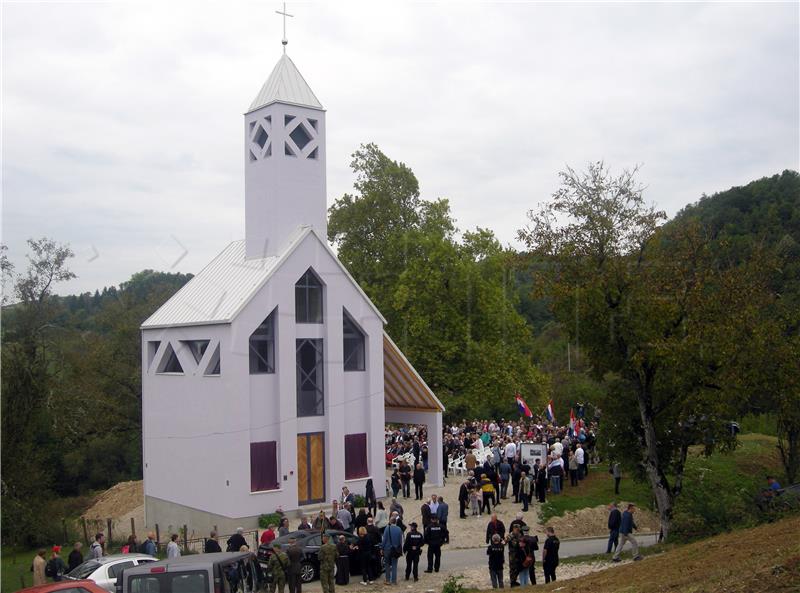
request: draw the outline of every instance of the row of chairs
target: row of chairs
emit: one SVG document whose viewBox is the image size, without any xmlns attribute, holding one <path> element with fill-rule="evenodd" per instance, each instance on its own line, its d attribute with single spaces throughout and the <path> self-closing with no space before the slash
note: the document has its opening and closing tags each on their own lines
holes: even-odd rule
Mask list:
<svg viewBox="0 0 800 593">
<path fill-rule="evenodd" d="M 466 467 L 465 455 L 457 456 L 452 456 L 452 455 L 448 457 L 448 470 L 454 475 L 465 475 L 468 471 Z M 479 450 L 473 450 L 473 454 L 475 455 L 478 465 L 484 464 L 486 460 L 492 457 L 491 449 L 487 448 Z"/>
</svg>

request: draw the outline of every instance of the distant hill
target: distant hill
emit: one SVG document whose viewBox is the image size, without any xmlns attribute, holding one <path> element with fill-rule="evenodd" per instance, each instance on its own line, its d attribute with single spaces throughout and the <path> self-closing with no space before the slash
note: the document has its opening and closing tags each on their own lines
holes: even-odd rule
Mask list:
<svg viewBox="0 0 800 593">
<path fill-rule="evenodd" d="M 667 224 L 680 224 L 691 219 L 699 221 L 719 240 L 724 239 L 729 244 L 725 253 L 738 259 L 748 256 L 753 240 L 762 241 L 769 245 L 780 245 L 785 249 L 796 249 L 800 242 L 800 173 L 786 169 L 783 173 L 757 180 L 740 187 L 736 187 L 701 198 L 698 202 L 685 207 Z"/>
</svg>

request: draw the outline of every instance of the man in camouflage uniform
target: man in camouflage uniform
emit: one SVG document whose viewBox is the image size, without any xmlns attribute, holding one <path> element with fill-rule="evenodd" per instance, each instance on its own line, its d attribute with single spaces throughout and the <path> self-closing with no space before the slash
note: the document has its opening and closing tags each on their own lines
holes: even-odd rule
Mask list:
<svg viewBox="0 0 800 593">
<path fill-rule="evenodd" d="M 269 583 L 269 593 L 275 593 L 277 588 L 279 593 L 284 593 L 286 582 L 286 571 L 289 565 L 289 559 L 285 552 L 281 551 L 281 544 L 273 544 L 273 552 L 268 561 L 268 569 L 272 576 L 272 582 Z"/>
<path fill-rule="evenodd" d="M 523 568 L 522 564 L 523 550 L 523 540 L 519 525 L 514 525 L 512 533 L 506 536 L 508 544 L 509 578 L 511 587 L 519 586 L 518 578 L 520 573 Z"/>
<path fill-rule="evenodd" d="M 322 533 L 322 545 L 319 551 L 318 555 L 320 566 L 320 579 L 323 593 L 334 593 L 335 588 L 334 573 L 335 566 L 338 555 L 338 551 L 335 545 L 330 543 L 328 533 Z"/>
</svg>

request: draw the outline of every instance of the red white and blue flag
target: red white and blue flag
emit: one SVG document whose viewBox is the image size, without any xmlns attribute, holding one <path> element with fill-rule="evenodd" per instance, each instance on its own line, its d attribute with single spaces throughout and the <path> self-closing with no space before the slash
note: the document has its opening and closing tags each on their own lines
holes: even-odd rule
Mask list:
<svg viewBox="0 0 800 593">
<path fill-rule="evenodd" d="M 553 402 L 554 401 L 550 400 L 547 407 L 546 408 L 545 413 L 547 418 L 551 423 L 555 423 L 555 418 L 554 413 Z"/>
<path fill-rule="evenodd" d="M 521 416 L 532 417 L 533 415 L 531 411 L 525 402 L 518 393 L 515 397 L 516 402 L 518 407 L 519 413 Z"/>
<path fill-rule="evenodd" d="M 577 424 L 575 415 L 573 409 L 570 409 L 570 420 L 569 424 L 570 434 L 572 435 L 576 434 L 577 430 Z"/>
</svg>

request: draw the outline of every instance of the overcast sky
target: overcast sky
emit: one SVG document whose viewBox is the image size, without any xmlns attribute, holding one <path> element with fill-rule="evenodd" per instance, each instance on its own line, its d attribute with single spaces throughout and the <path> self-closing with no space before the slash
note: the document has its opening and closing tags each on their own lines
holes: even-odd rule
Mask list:
<svg viewBox="0 0 800 593">
<path fill-rule="evenodd" d="M 589 160 L 604 159 L 615 171 L 639 163 L 648 198 L 671 215 L 700 196 L 799 166 L 799 3 L 705 4 L 359 3 L 289 3 L 288 52 L 327 110 L 328 204 L 352 188 L 350 156 L 360 143 L 375 142 L 390 157 L 407 163 L 417 175 L 425 198 L 447 197 L 460 230 L 488 226 L 504 244 L 517 245 L 514 232 L 525 223 L 525 212 L 552 195 L 564 164 L 582 167 Z M 2 31 L 3 238 L 17 267 L 24 267 L 25 239 L 46 236 L 70 244 L 77 255 L 71 265 L 79 278 L 57 288 L 64 295 L 118 284 L 144 268 L 196 273 L 230 241 L 244 237 L 243 114 L 280 57 L 281 21 L 277 2 L 223 3 L 4 3 Z"/>
</svg>

